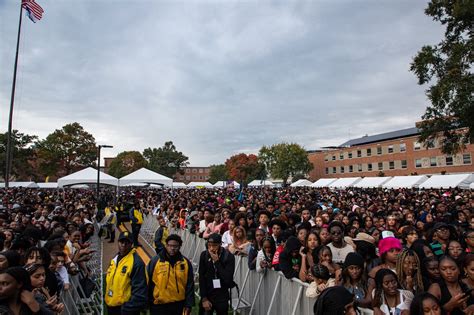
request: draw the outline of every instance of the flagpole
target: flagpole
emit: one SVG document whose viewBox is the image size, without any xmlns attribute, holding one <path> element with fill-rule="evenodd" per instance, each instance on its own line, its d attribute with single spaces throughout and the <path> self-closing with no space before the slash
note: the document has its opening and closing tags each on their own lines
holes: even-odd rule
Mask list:
<svg viewBox="0 0 474 315">
<path fill-rule="evenodd" d="M 9 117 L 8 130 L 7 144 L 6 153 L 6 163 L 5 184 L 5 188 L 9 188 L 10 173 L 12 161 L 12 154 L 11 150 L 12 140 L 12 129 L 13 113 L 15 93 L 16 81 L 18 61 L 19 50 L 20 36 L 21 32 L 22 16 L 22 12 L 23 8 L 20 2 L 20 13 L 18 30 L 16 50 L 13 79 L 11 97 Z"/>
</svg>

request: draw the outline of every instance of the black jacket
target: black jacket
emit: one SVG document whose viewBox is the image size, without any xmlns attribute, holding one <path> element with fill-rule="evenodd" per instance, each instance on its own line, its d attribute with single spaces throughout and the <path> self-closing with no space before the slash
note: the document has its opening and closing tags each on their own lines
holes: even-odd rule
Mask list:
<svg viewBox="0 0 474 315">
<path fill-rule="evenodd" d="M 235 257 L 225 249 L 221 247 L 219 259 L 216 263 L 213 262 L 210 255 L 207 250 L 203 251 L 200 256 L 199 269 L 199 286 L 201 299 L 207 298 L 226 293 L 228 294 L 229 289 L 234 286 L 233 276 L 235 267 Z M 213 289 L 213 279 L 217 278 L 220 279 L 221 289 Z"/>
<path fill-rule="evenodd" d="M 299 272 L 292 268 L 294 264 L 292 261 L 293 259 L 297 259 L 301 260 L 301 257 L 293 258 L 292 256 L 292 252 L 300 249 L 302 245 L 299 240 L 295 236 L 291 236 L 287 241 L 284 249 L 279 258 L 279 265 L 280 269 L 284 274 L 287 279 L 298 278 Z"/>
</svg>

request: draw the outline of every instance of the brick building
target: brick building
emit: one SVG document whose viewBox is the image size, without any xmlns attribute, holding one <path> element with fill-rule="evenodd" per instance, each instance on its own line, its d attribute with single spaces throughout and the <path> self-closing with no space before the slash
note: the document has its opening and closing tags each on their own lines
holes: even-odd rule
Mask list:
<svg viewBox="0 0 474 315">
<path fill-rule="evenodd" d="M 204 167 L 190 166 L 184 168 L 184 174 L 177 173 L 174 177 L 175 181 L 187 183 L 192 182 L 205 182 L 209 181 L 210 175 L 210 167 Z"/>
<path fill-rule="evenodd" d="M 430 142 L 427 147 L 418 142 L 419 132 L 416 127 L 370 136 L 366 136 L 348 141 L 336 147 L 330 147 L 320 150 L 308 151 L 309 160 L 313 163 L 314 168 L 310 175 L 311 180 L 322 178 L 357 177 L 380 176 L 399 176 L 415 174 L 434 174 L 469 173 L 474 172 L 474 167 L 472 160 L 474 153 L 474 144 L 468 144 L 464 152 L 454 155 L 446 155 L 441 152 L 439 141 Z"/>
</svg>

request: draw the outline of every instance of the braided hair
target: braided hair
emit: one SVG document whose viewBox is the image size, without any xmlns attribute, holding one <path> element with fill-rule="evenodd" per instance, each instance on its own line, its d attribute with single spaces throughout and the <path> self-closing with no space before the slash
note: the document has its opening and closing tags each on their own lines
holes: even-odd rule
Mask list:
<svg viewBox="0 0 474 315">
<path fill-rule="evenodd" d="M 422 279 L 421 268 L 420 261 L 417 254 L 412 250 L 403 250 L 401 254 L 398 257 L 396 265 L 396 272 L 399 279 L 402 279 L 401 282 L 402 289 L 410 290 L 410 288 L 407 288 L 404 279 L 408 276 L 404 273 L 403 266 L 404 262 L 407 257 L 413 257 L 415 260 L 417 266 L 415 271 L 414 278 L 416 292 L 420 292 L 424 291 L 424 287 Z"/>
</svg>

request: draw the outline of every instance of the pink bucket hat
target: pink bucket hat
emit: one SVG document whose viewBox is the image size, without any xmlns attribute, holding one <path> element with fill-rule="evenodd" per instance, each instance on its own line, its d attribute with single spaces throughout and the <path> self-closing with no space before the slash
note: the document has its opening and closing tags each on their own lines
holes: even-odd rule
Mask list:
<svg viewBox="0 0 474 315">
<path fill-rule="evenodd" d="M 398 239 L 394 237 L 388 237 L 380 240 L 378 244 L 379 254 L 380 255 L 382 255 L 387 252 L 394 248 L 401 250 L 402 249 L 402 245 L 399 239 Z"/>
</svg>

